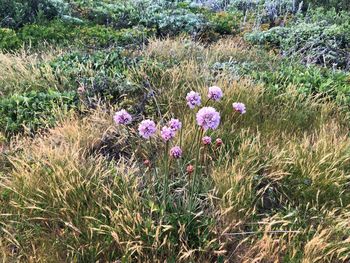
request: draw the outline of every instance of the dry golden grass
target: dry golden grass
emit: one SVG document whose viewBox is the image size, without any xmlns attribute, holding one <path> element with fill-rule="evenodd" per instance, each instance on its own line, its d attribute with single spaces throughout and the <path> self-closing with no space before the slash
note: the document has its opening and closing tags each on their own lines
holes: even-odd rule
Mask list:
<svg viewBox="0 0 350 263">
<path fill-rule="evenodd" d="M 52 59 L 57 55 L 62 53 L 62 51 L 49 49 L 49 51 L 41 53 L 29 53 L 25 50 L 21 50 L 16 53 L 4 53 L 0 52 L 0 66 L 2 69 L 2 73 L 0 76 L 0 94 L 6 95 L 7 93 L 22 92 L 34 90 L 60 89 L 61 85 L 54 75 L 50 66 L 46 63 Z"/>
</svg>

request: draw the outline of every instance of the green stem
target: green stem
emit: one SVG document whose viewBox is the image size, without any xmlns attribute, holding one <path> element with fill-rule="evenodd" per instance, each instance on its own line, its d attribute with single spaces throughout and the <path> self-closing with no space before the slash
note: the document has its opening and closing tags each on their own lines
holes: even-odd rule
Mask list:
<svg viewBox="0 0 350 263">
<path fill-rule="evenodd" d="M 166 142 L 165 154 L 164 161 L 165 174 L 164 175 L 163 193 L 163 204 L 165 208 L 167 203 L 166 201 L 168 193 L 169 181 L 169 152 L 168 154 L 169 148 L 169 142 Z"/>
<path fill-rule="evenodd" d="M 195 164 L 195 170 L 194 175 L 192 179 L 192 183 L 190 193 L 190 210 L 192 210 L 193 201 L 195 188 L 198 174 L 199 170 L 199 166 L 200 160 L 199 162 L 200 153 L 201 143 L 201 139 L 203 132 L 203 130 L 201 129 L 198 143 L 197 148 Z"/>
</svg>

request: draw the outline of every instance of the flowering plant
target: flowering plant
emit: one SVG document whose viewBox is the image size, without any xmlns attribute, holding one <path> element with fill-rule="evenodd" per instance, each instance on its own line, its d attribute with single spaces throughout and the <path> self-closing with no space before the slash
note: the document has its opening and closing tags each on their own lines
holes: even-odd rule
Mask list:
<svg viewBox="0 0 350 263">
<path fill-rule="evenodd" d="M 192 144 L 189 151 L 184 151 L 182 147 L 182 123 L 179 119 L 171 118 L 160 130 L 154 120 L 148 119 L 142 120 L 138 125 L 138 133 L 141 138 L 151 141 L 153 138 L 157 139 L 157 132 L 159 132 L 159 137 L 164 145 L 165 150 L 163 155 L 158 155 L 164 159 L 161 167 L 164 175 L 162 187 L 162 204 L 165 209 L 168 205 L 169 191 L 170 170 L 172 161 L 178 162 L 179 172 L 186 173 L 189 180 L 189 190 L 188 207 L 190 211 L 193 209 L 193 200 L 196 194 L 196 190 L 200 184 L 198 177 L 203 170 L 203 166 L 207 167 L 208 172 L 208 158 L 213 158 L 209 155 L 223 146 L 223 140 L 217 137 L 212 147 L 212 137 L 207 133 L 212 133 L 219 128 L 221 120 L 220 112 L 213 107 L 206 105 L 210 102 L 218 103 L 224 96 L 220 87 L 213 86 L 208 88 L 207 100 L 204 106 L 198 110 L 195 116 L 195 133 L 193 137 Z M 114 114 L 114 121 L 119 126 L 126 126 L 132 124 L 133 118 L 126 110 L 122 109 Z M 190 91 L 186 96 L 186 103 L 191 110 L 201 106 L 201 94 L 195 91 Z M 232 103 L 233 111 L 242 115 L 246 113 L 246 106 L 240 102 Z M 151 161 L 147 158 L 143 163 L 146 168 L 151 169 Z M 180 144 L 175 143 L 176 137 L 180 131 Z M 158 176 L 158 168 L 153 166 L 156 176 Z M 195 156 L 193 159 L 189 158 L 193 152 Z M 164 124 L 164 119 L 159 122 Z"/>
</svg>

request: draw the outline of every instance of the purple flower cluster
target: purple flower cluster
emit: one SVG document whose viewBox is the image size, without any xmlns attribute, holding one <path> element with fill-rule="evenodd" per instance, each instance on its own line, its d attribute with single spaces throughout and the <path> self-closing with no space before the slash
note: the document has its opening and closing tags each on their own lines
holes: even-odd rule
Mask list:
<svg viewBox="0 0 350 263">
<path fill-rule="evenodd" d="M 177 119 L 172 118 L 169 122 L 168 125 L 173 131 L 177 131 L 181 129 L 182 125 L 182 123 Z"/>
<path fill-rule="evenodd" d="M 161 131 L 161 135 L 162 139 L 166 142 L 170 140 L 175 137 L 175 132 L 172 128 L 165 126 L 164 126 Z"/>
<path fill-rule="evenodd" d="M 235 111 L 240 113 L 241 114 L 245 114 L 246 112 L 246 107 L 244 103 L 238 102 L 236 102 L 232 104 L 232 106 Z"/>
<path fill-rule="evenodd" d="M 221 120 L 220 113 L 215 108 L 206 106 L 197 111 L 196 118 L 197 123 L 205 132 L 209 129 L 216 130 L 219 125 Z M 177 131 L 178 131 L 182 128 L 182 124 L 180 120 L 173 118 L 160 130 L 160 135 L 164 142 L 168 142 L 175 137 Z M 157 126 L 153 120 L 147 119 L 140 122 L 138 129 L 139 135 L 145 139 L 148 139 L 156 134 L 157 130 Z M 117 125 L 126 125 L 131 123 L 133 119 L 131 115 L 126 110 L 122 109 L 113 116 L 114 120 Z M 186 96 L 187 105 L 192 109 L 201 105 L 201 97 L 199 93 L 191 90 Z M 224 95 L 220 87 L 216 86 L 213 86 L 208 89 L 208 100 L 218 101 L 222 99 Z M 179 146 L 175 146 L 170 149 L 169 155 L 176 159 L 181 158 L 182 154 L 182 150 Z M 246 107 L 244 103 L 236 102 L 231 105 L 235 111 L 241 114 L 246 114 Z M 212 141 L 211 137 L 205 136 L 201 139 L 204 146 L 205 145 L 210 145 Z M 221 139 L 217 138 L 215 142 L 217 147 L 220 147 L 223 143 Z"/>
<path fill-rule="evenodd" d="M 171 157 L 176 158 L 174 159 L 178 159 L 181 158 L 182 154 L 182 151 L 180 147 L 179 146 L 175 146 L 170 149 L 170 153 Z"/>
<path fill-rule="evenodd" d="M 220 114 L 212 107 L 203 107 L 203 108 L 199 110 L 196 116 L 197 124 L 203 128 L 205 130 L 211 129 L 216 130 L 220 123 Z"/>
<path fill-rule="evenodd" d="M 211 144 L 211 137 L 207 136 L 204 136 L 202 139 L 202 143 L 205 145 L 207 145 Z"/>
<path fill-rule="evenodd" d="M 213 87 L 209 87 L 208 96 L 208 98 L 214 100 L 214 101 L 218 101 L 223 97 L 223 93 L 221 89 L 217 86 L 211 86 Z"/>
<path fill-rule="evenodd" d="M 195 106 L 199 106 L 201 103 L 201 97 L 199 93 L 192 91 L 188 93 L 186 97 L 187 104 L 190 108 L 191 109 L 195 108 Z"/>
<path fill-rule="evenodd" d="M 155 122 L 151 120 L 147 119 L 145 120 L 143 120 L 139 125 L 138 129 L 140 136 L 146 139 L 148 139 L 155 134 L 157 129 L 156 126 Z"/>
<path fill-rule="evenodd" d="M 116 124 L 119 125 L 126 125 L 131 123 L 132 119 L 132 116 L 125 110 L 123 109 L 115 113 L 114 117 L 113 117 Z"/>
</svg>

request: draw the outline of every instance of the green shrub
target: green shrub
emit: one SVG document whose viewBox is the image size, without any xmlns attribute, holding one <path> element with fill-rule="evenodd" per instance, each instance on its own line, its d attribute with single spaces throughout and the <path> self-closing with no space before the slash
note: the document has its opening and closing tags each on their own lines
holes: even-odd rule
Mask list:
<svg viewBox="0 0 350 263">
<path fill-rule="evenodd" d="M 137 8 L 136 3 L 130 1 L 126 1 L 120 2 L 116 1 L 113 3 L 107 3 L 100 1 L 99 2 L 95 1 L 89 7 L 85 4 L 80 6 L 84 11 L 82 12 L 82 16 L 92 22 L 102 25 L 107 25 L 111 26 L 115 28 L 127 28 L 132 27 L 137 25 L 140 20 L 141 12 Z"/>
<path fill-rule="evenodd" d="M 123 29 L 118 31 L 108 27 L 100 25 L 83 25 L 72 23 L 67 23 L 56 20 L 58 21 L 53 21 L 48 24 L 32 24 L 24 26 L 19 32 L 18 35 L 22 42 L 37 47 L 43 44 L 44 42 L 52 44 L 92 47 L 107 47 L 117 45 L 139 44 L 143 42 L 146 36 L 150 35 L 152 31 L 142 28 L 137 28 Z"/>
<path fill-rule="evenodd" d="M 32 23 L 39 17 L 42 19 L 50 20 L 64 15 L 69 13 L 69 7 L 65 1 L 61 0 L 0 0 L 0 26 L 15 28 L 20 27 L 28 23 Z"/>
<path fill-rule="evenodd" d="M 335 8 L 340 11 L 343 10 L 343 11 L 350 10 L 349 0 L 304 0 L 304 4 L 307 8 L 309 6 L 312 8 L 318 7 L 322 6 L 326 8 Z"/>
<path fill-rule="evenodd" d="M 84 87 L 84 94 L 90 99 L 97 96 L 105 100 L 116 100 L 121 95 L 125 93 L 132 94 L 139 90 L 139 86 L 135 83 L 126 77 L 128 68 L 136 64 L 132 59 L 127 58 L 123 53 L 125 49 L 117 48 L 116 49 L 104 51 L 98 51 L 90 53 L 86 52 L 71 52 L 57 58 L 50 62 L 50 66 L 57 79 L 65 78 L 70 80 L 70 81 L 74 87 L 77 83 Z"/>
<path fill-rule="evenodd" d="M 280 65 L 272 70 L 260 71 L 262 70 L 256 70 L 251 73 L 254 79 L 261 81 L 271 89 L 277 91 L 285 91 L 285 88 L 291 85 L 295 86 L 299 92 L 306 94 L 313 94 L 315 95 L 320 94 L 327 95 L 332 97 L 341 103 L 346 103 L 350 102 L 350 77 L 345 73 L 338 71 L 334 71 L 314 66 L 307 67 L 299 64 L 300 63 L 281 63 Z"/>
<path fill-rule="evenodd" d="M 235 34 L 239 32 L 240 26 L 241 17 L 240 13 L 236 12 L 234 13 L 220 12 L 214 14 L 210 16 L 209 20 L 213 25 L 215 32 L 222 34 Z"/>
<path fill-rule="evenodd" d="M 32 24 L 24 26 L 18 33 L 22 41 L 27 44 L 31 44 L 33 46 L 37 46 L 46 42 L 55 44 L 62 43 L 70 43 L 74 39 L 76 34 L 74 31 L 74 26 L 70 24 L 66 24 L 59 21 L 55 21 L 45 25 L 43 24 Z"/>
<path fill-rule="evenodd" d="M 195 14 L 186 9 L 169 9 L 167 10 L 163 10 L 155 13 L 152 17 L 148 17 L 144 23 L 148 27 L 152 28 L 156 28 L 158 35 L 163 36 L 172 36 L 177 35 L 181 33 L 186 33 L 193 34 L 198 32 L 207 27 L 207 21 L 203 15 L 199 14 Z"/>
<path fill-rule="evenodd" d="M 5 28 L 0 28 L 0 50 L 2 49 L 6 50 L 10 50 L 19 48 L 21 44 L 21 42 L 16 33 L 14 30 Z"/>
<path fill-rule="evenodd" d="M 303 62 L 309 64 L 309 63 L 322 65 L 328 67 L 344 69 L 346 70 L 350 68 L 350 15 L 343 13 L 338 14 L 333 10 L 326 12 L 320 9 L 307 16 L 297 20 L 286 27 L 276 27 L 264 32 L 254 32 L 246 35 L 246 39 L 252 43 L 257 44 L 262 44 L 279 47 L 284 56 L 299 56 Z"/>
<path fill-rule="evenodd" d="M 26 130 L 30 132 L 33 132 L 40 128 L 46 128 L 54 125 L 58 119 L 56 110 L 59 108 L 63 111 L 67 111 L 76 107 L 77 103 L 75 93 L 61 93 L 49 90 L 47 93 L 33 91 L 29 93 L 19 94 L 15 94 L 9 97 L 0 100 L 0 126 L 1 131 L 9 135 Z"/>
</svg>

